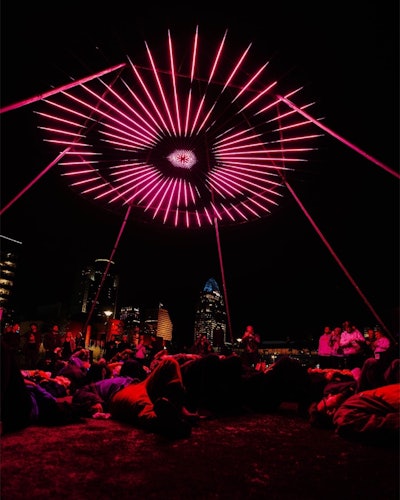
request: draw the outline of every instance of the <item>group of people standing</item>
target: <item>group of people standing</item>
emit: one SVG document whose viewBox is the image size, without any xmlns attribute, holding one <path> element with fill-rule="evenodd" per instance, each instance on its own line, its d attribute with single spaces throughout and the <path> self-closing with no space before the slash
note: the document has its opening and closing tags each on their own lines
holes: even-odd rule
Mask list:
<svg viewBox="0 0 400 500">
<path fill-rule="evenodd" d="M 62 334 L 58 324 L 54 323 L 42 333 L 37 322 L 32 322 L 26 332 L 21 333 L 19 324 L 6 325 L 2 333 L 1 337 L 4 343 L 8 345 L 19 359 L 21 366 L 27 369 L 34 369 L 36 368 L 45 369 L 47 363 L 57 357 L 67 361 L 72 353 L 78 349 L 84 347 L 84 340 L 82 334 L 75 335 L 69 330 Z"/>
<path fill-rule="evenodd" d="M 261 342 L 260 334 L 256 333 L 253 325 L 248 325 L 245 330 L 240 340 L 240 344 L 242 352 L 241 355 L 242 362 L 247 366 L 256 367 L 260 359 L 259 350 Z M 205 334 L 199 334 L 189 352 L 193 354 L 206 355 L 215 352 L 214 348 L 210 341 Z"/>
<path fill-rule="evenodd" d="M 319 368 L 329 368 L 348 369 L 361 368 L 365 360 L 369 358 L 379 359 L 386 352 L 391 348 L 391 341 L 381 329 L 377 328 L 368 328 L 366 337 L 349 321 L 345 321 L 341 327 L 336 327 L 332 330 L 330 326 L 325 326 L 322 334 L 319 339 L 318 350 Z"/>
</svg>

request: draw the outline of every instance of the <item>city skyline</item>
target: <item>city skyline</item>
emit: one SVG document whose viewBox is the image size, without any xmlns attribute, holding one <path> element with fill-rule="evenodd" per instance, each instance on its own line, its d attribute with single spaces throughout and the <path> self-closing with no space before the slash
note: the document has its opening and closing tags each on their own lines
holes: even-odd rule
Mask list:
<svg viewBox="0 0 400 500">
<path fill-rule="evenodd" d="M 24 276 L 19 298 L 22 313 L 32 305 L 67 300 L 72 290 L 71 274 L 97 258 L 109 258 L 114 248 L 121 277 L 121 302 L 164 302 L 179 335 L 185 336 L 192 326 L 196 301 L 203 284 L 213 277 L 223 290 L 223 273 L 234 336 L 241 336 L 247 324 L 254 324 L 264 340 L 290 337 L 318 336 L 326 323 L 334 325 L 350 318 L 361 328 L 378 323 L 366 300 L 395 334 L 398 327 L 398 184 L 394 176 L 327 133 L 305 166 L 290 173 L 290 187 L 269 216 L 230 227 L 221 227 L 218 236 L 213 227 L 192 231 L 129 219 L 116 246 L 124 217 L 73 192 L 55 168 L 45 173 L 2 216 L 2 235 L 22 241 L 21 271 Z M 165 43 L 168 28 L 176 38 L 191 33 L 198 22 L 200 31 L 220 39 L 226 27 L 235 45 L 245 48 L 250 41 L 259 65 L 270 59 L 294 88 L 304 85 L 311 100 L 316 100 L 316 117 L 331 130 L 393 170 L 398 163 L 398 52 L 395 21 L 396 15 L 383 6 L 362 6 L 361 10 L 343 16 L 338 5 L 327 23 L 326 14 L 304 6 L 286 13 L 284 6 L 271 6 L 267 24 L 248 9 L 240 19 L 230 14 L 209 16 L 206 6 L 186 16 L 171 10 L 155 18 L 144 8 L 127 23 L 117 11 L 108 13 L 106 26 L 100 12 L 78 15 L 70 38 L 72 15 L 46 20 L 39 8 L 19 16 L 9 1 L 3 11 L 3 34 L 8 43 L 2 46 L 3 85 L 1 106 L 6 106 L 100 71 L 142 52 L 145 39 L 155 48 L 157 39 Z M 35 179 L 54 159 L 54 152 L 42 139 L 34 103 L 2 114 L 3 207 Z"/>
</svg>

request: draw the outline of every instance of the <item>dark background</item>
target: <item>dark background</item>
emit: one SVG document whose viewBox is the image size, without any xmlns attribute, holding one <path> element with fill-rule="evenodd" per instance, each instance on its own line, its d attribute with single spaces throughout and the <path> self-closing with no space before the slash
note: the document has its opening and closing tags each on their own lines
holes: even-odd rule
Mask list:
<svg viewBox="0 0 400 500">
<path fill-rule="evenodd" d="M 146 40 L 151 48 L 166 43 L 168 28 L 175 40 L 188 41 L 198 23 L 200 32 L 218 44 L 227 28 L 229 41 L 244 49 L 252 41 L 252 55 L 262 63 L 272 59 L 277 76 L 290 82 L 293 89 L 302 86 L 316 106 L 311 113 L 337 134 L 394 171 L 398 169 L 398 18 L 397 2 L 361 3 L 338 2 L 327 4 L 281 2 L 277 4 L 247 2 L 241 5 L 216 3 L 178 5 L 152 3 L 147 6 L 114 1 L 102 7 L 98 2 L 37 3 L 25 5 L 6 0 L 2 1 L 1 107 L 19 102 L 70 82 L 140 55 Z M 291 177 L 291 186 L 357 287 L 351 281 L 316 232 L 290 192 L 286 192 L 277 209 L 269 216 L 256 222 L 220 228 L 221 250 L 228 302 L 234 337 L 241 336 L 247 323 L 253 324 L 263 340 L 318 337 L 326 323 L 335 326 L 350 318 L 359 329 L 382 322 L 397 336 L 399 295 L 398 178 L 327 133 L 306 168 Z M 19 314 L 28 318 L 38 305 L 70 300 L 74 275 L 97 258 L 109 258 L 122 224 L 122 217 L 71 192 L 55 167 L 40 178 L 1 218 L 1 234 L 23 242 L 17 293 Z M 161 301 L 170 312 L 175 337 L 192 339 L 195 304 L 206 281 L 213 276 L 222 289 L 221 269 L 214 229 L 188 231 L 149 225 L 139 220 L 129 220 L 114 257 L 121 278 L 119 305 L 153 305 Z M 1 114 L 2 206 L 6 205 L 48 166 L 55 156 L 38 133 L 37 102 Z"/>
</svg>

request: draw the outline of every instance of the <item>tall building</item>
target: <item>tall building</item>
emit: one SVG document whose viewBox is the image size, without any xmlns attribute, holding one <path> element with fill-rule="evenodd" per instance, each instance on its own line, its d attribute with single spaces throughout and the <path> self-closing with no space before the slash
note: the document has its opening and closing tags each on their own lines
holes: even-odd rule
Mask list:
<svg viewBox="0 0 400 500">
<path fill-rule="evenodd" d="M 80 281 L 78 287 L 76 301 L 79 313 L 90 314 L 94 303 L 95 304 L 92 315 L 92 322 L 101 321 L 106 318 L 115 318 L 117 309 L 117 301 L 119 281 L 119 277 L 114 271 L 115 262 L 106 259 L 96 259 L 93 265 L 89 265 L 81 271 Z M 103 275 L 108 265 L 109 267 L 103 282 Z"/>
<path fill-rule="evenodd" d="M 123 321 L 125 330 L 129 333 L 134 331 L 138 327 L 140 328 L 141 319 L 140 316 L 140 308 L 137 306 L 122 306 L 120 309 L 119 319 Z"/>
<path fill-rule="evenodd" d="M 173 324 L 170 318 L 169 314 L 167 310 L 161 302 L 157 308 L 150 308 L 145 311 L 142 324 L 142 330 L 143 334 L 150 336 L 155 336 L 163 339 L 164 342 L 171 342 L 172 340 Z"/>
<path fill-rule="evenodd" d="M 173 324 L 170 318 L 168 310 L 164 307 L 162 303 L 159 303 L 158 307 L 150 308 L 146 308 L 143 312 L 139 307 L 129 306 L 122 306 L 120 310 L 119 319 L 123 321 L 124 325 L 124 332 L 130 334 L 135 342 L 139 336 L 143 336 L 145 343 L 150 343 L 151 337 L 156 337 L 160 344 L 165 345 L 172 342 L 173 330 Z"/>
<path fill-rule="evenodd" d="M 205 334 L 213 346 L 217 348 L 223 346 L 226 342 L 226 310 L 223 296 L 217 283 L 214 278 L 209 278 L 201 292 L 195 314 L 194 335 L 193 343 L 199 334 Z"/>
<path fill-rule="evenodd" d="M 21 242 L 7 237 L 3 235 L 0 235 L 0 306 L 0 320 L 5 322 L 12 321 L 14 313 L 13 297 L 17 265 L 20 248 L 22 244 Z"/>
</svg>

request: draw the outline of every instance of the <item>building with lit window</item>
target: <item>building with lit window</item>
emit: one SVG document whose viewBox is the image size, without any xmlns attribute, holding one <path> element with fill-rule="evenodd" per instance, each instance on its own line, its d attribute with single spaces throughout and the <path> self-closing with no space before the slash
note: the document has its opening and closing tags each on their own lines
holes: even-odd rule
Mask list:
<svg viewBox="0 0 400 500">
<path fill-rule="evenodd" d="M 206 283 L 200 294 L 199 300 L 196 308 L 194 328 L 194 343 L 198 335 L 206 335 L 213 347 L 218 348 L 226 344 L 226 310 L 223 296 L 217 283 L 214 278 L 210 278 Z"/>
<path fill-rule="evenodd" d="M 13 296 L 15 289 L 15 281 L 18 258 L 22 243 L 19 241 L 0 235 L 0 241 L 1 245 L 0 250 L 0 321 L 8 322 L 13 320 L 14 311 Z"/>
<path fill-rule="evenodd" d="M 107 259 L 96 259 L 93 265 L 89 265 L 81 271 L 76 298 L 75 310 L 78 308 L 77 312 L 87 315 L 91 314 L 91 322 L 102 321 L 106 318 L 115 318 L 117 307 L 117 299 L 119 282 L 119 278 L 114 269 L 115 263 Z M 103 279 L 104 273 L 108 266 L 107 272 Z"/>
<path fill-rule="evenodd" d="M 142 333 L 147 336 L 154 336 L 163 339 L 164 343 L 167 343 L 172 341 L 173 324 L 170 318 L 169 314 L 167 310 L 160 302 L 158 308 L 150 308 L 145 310 L 142 323 Z"/>
<path fill-rule="evenodd" d="M 129 333 L 135 331 L 139 327 L 140 329 L 140 324 L 141 320 L 140 315 L 140 308 L 137 306 L 123 306 L 120 308 L 119 319 L 124 322 L 125 331 Z"/>
</svg>

